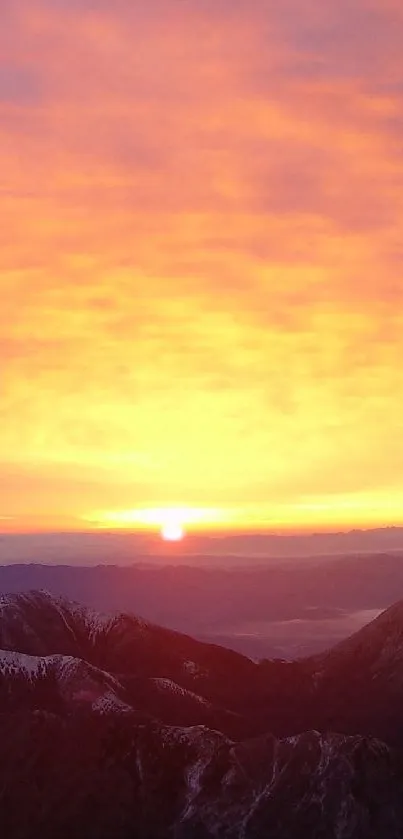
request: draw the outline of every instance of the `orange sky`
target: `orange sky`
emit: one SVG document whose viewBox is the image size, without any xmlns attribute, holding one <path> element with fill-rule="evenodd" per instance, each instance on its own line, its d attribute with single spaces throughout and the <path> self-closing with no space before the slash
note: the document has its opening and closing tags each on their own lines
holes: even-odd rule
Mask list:
<svg viewBox="0 0 403 839">
<path fill-rule="evenodd" d="M 100 524 L 129 510 L 183 506 L 207 510 L 205 518 L 243 525 L 327 526 L 402 523 L 403 517 L 403 7 L 400 0 L 281 0 L 147 0 L 2 0 L 0 43 L 0 279 L 1 291 L 0 516 L 6 528 Z"/>
</svg>

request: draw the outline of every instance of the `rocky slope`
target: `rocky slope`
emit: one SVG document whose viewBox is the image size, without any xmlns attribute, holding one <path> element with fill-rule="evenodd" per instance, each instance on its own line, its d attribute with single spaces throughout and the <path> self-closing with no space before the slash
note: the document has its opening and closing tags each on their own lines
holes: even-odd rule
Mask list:
<svg viewBox="0 0 403 839">
<path fill-rule="evenodd" d="M 348 733 L 371 733 L 403 748 L 403 721 L 401 711 L 403 699 L 403 602 L 399 602 L 388 609 L 361 630 L 326 653 L 309 660 L 312 683 L 310 690 L 311 698 L 309 717 L 305 722 L 314 719 L 321 728 L 331 728 Z"/>
<path fill-rule="evenodd" d="M 6 837 L 24 839 L 83 836 L 92 839 L 263 839 L 401 839 L 403 822 L 402 779 L 399 764 L 388 748 L 377 741 L 357 737 L 323 736 L 315 732 L 279 741 L 269 735 L 236 745 L 219 733 L 202 727 L 181 728 L 134 724 L 128 716 L 75 716 L 66 718 L 37 712 L 15 716 L 11 730 L 9 716 L 0 715 L 0 819 Z"/>
<path fill-rule="evenodd" d="M 83 659 L 98 669 L 111 673 L 124 685 L 133 706 L 157 705 L 165 722 L 178 721 L 178 714 L 165 714 L 164 709 L 172 706 L 182 696 L 181 706 L 192 707 L 196 713 L 186 717 L 186 722 L 211 724 L 205 709 L 213 708 L 230 723 L 226 733 L 242 736 L 266 728 L 252 718 L 245 724 L 245 710 L 250 711 L 251 696 L 255 695 L 260 706 L 264 706 L 264 694 L 260 668 L 246 657 L 227 649 L 197 641 L 185 635 L 159 627 L 129 614 L 101 615 L 64 599 L 55 597 L 45 592 L 22 593 L 0 597 L 0 649 L 15 650 L 29 655 L 50 656 L 57 654 Z M 159 701 L 165 693 L 165 702 Z"/>
<path fill-rule="evenodd" d="M 68 710 L 87 705 L 99 710 L 111 707 L 121 711 L 128 709 L 157 718 L 169 724 L 203 724 L 221 730 L 230 736 L 243 737 L 253 732 L 255 727 L 241 714 L 231 709 L 231 695 L 237 682 L 258 668 L 250 661 L 235 653 L 195 641 L 190 638 L 150 624 L 130 615 L 111 616 L 98 614 L 45 592 L 31 592 L 26 594 L 3 596 L 0 600 L 0 658 L 0 710 L 11 707 L 56 709 L 60 707 Z"/>
<path fill-rule="evenodd" d="M 58 655 L 42 657 L 7 651 L 0 651 L 0 711 L 23 709 L 41 709 L 59 712 L 83 708 L 104 712 L 120 712 L 133 710 L 124 689 L 117 679 L 110 674 L 92 666 L 87 662 L 70 656 Z"/>
<path fill-rule="evenodd" d="M 292 664 L 279 661 L 253 662 L 242 656 L 162 628 L 130 615 L 99 615 L 63 599 L 39 592 L 0 598 L 0 756 L 0 820 L 9 839 L 46 839 L 54 836 L 93 839 L 248 839 L 394 839 L 403 835 L 403 781 L 401 753 L 392 746 L 403 746 L 401 712 L 403 697 L 403 604 L 397 604 L 361 631 L 326 654 Z M 387 746 L 373 735 L 386 736 Z"/>
<path fill-rule="evenodd" d="M 372 734 L 394 745 L 403 745 L 403 726 L 400 709 L 403 701 L 403 604 L 396 604 L 363 629 L 325 654 L 298 662 L 266 661 L 257 664 L 237 653 L 192 639 L 188 636 L 155 625 L 129 614 L 103 615 L 44 592 L 31 592 L 0 597 L 0 648 L 40 657 L 64 656 L 87 663 L 75 666 L 78 670 L 92 667 L 98 681 L 109 673 L 119 685 L 119 695 L 131 708 L 148 713 L 170 724 L 204 724 L 217 728 L 235 739 L 258 735 L 268 730 L 281 737 L 302 732 L 310 728 L 339 731 L 348 734 Z"/>
</svg>

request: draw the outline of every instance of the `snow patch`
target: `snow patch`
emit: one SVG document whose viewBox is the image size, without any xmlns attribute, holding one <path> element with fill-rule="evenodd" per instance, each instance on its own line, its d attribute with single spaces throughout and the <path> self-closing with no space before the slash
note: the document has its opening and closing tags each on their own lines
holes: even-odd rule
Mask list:
<svg viewBox="0 0 403 839">
<path fill-rule="evenodd" d="M 26 673 L 30 676 L 34 676 L 37 675 L 45 660 L 39 657 L 11 651 L 1 650 L 0 653 L 0 672 L 5 675 L 11 668 L 15 671 L 18 670 Z"/>
<path fill-rule="evenodd" d="M 170 679 L 161 677 L 159 678 L 153 678 L 149 680 L 156 685 L 160 690 L 169 692 L 173 694 L 191 699 L 197 702 L 201 705 L 210 707 L 212 705 L 207 700 L 195 693 L 182 687 Z"/>
</svg>

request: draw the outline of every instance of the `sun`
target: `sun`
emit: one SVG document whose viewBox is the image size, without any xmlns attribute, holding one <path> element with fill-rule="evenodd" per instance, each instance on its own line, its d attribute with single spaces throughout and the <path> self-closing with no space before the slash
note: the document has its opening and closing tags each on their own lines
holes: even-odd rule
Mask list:
<svg viewBox="0 0 403 839">
<path fill-rule="evenodd" d="M 177 542 L 183 539 L 187 534 L 188 528 L 192 529 L 196 526 L 201 529 L 216 525 L 222 520 L 222 512 L 215 508 L 184 506 L 178 506 L 169 507 L 161 506 L 152 508 L 146 507 L 131 509 L 104 511 L 99 511 L 85 517 L 85 521 L 99 527 L 147 532 L 154 533 L 159 530 L 162 538 L 166 541 Z"/>
<path fill-rule="evenodd" d="M 164 541 L 168 541 L 175 542 L 181 541 L 184 537 L 184 530 L 180 523 L 175 521 L 171 521 L 163 524 L 161 531 L 161 536 Z"/>
</svg>

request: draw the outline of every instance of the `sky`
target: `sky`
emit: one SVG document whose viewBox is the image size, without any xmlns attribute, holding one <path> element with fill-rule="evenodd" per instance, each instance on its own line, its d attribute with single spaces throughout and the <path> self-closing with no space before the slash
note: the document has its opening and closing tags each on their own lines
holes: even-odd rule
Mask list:
<svg viewBox="0 0 403 839">
<path fill-rule="evenodd" d="M 400 0 L 151 0 L 2 0 L 0 43 L 0 529 L 142 526 L 175 515 L 189 525 L 274 528 L 371 526 L 403 523 L 403 7 Z"/>
</svg>

